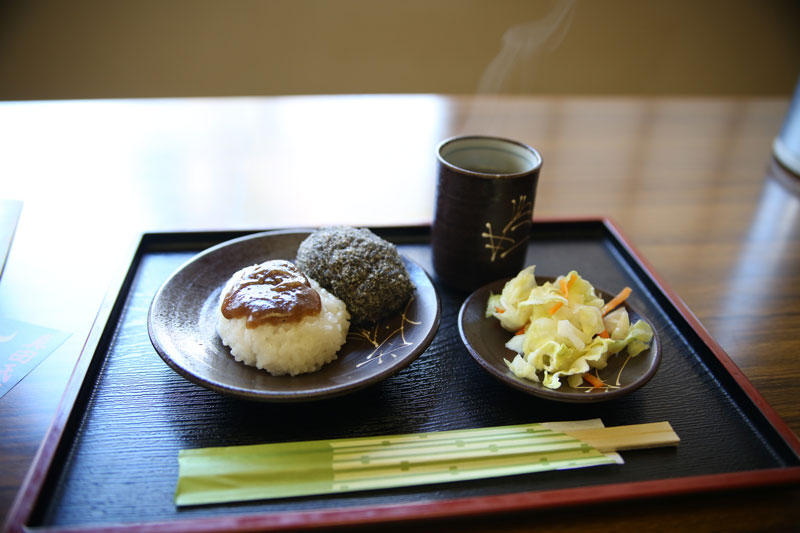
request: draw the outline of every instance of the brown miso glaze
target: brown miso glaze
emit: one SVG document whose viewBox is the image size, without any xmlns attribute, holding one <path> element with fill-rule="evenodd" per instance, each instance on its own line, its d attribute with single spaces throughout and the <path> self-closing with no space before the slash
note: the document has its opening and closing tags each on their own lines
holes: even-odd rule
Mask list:
<svg viewBox="0 0 800 533">
<path fill-rule="evenodd" d="M 252 270 L 245 272 L 233 285 L 223 300 L 221 310 L 224 317 L 228 319 L 247 317 L 246 327 L 252 329 L 264 324 L 275 324 L 298 321 L 306 316 L 319 314 L 321 310 L 321 300 L 319 295 L 311 286 L 306 276 L 295 267 L 291 262 L 283 260 L 271 260 L 259 265 Z"/>
</svg>

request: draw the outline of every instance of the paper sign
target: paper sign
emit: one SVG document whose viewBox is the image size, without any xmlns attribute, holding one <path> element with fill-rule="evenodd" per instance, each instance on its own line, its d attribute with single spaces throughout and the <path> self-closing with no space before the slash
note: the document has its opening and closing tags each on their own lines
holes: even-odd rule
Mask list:
<svg viewBox="0 0 800 533">
<path fill-rule="evenodd" d="M 14 200 L 0 199 L 0 276 L 4 269 L 7 256 L 9 252 L 22 207 L 22 202 Z"/>
<path fill-rule="evenodd" d="M 71 335 L 68 333 L 10 319 L 0 318 L 0 397 L 3 396 Z"/>
</svg>

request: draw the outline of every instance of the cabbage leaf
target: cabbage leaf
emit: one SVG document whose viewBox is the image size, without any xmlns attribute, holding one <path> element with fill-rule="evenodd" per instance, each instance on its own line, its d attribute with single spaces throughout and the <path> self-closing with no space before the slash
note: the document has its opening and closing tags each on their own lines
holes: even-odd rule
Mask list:
<svg viewBox="0 0 800 533">
<path fill-rule="evenodd" d="M 604 316 L 601 310 L 606 303 L 597 294 L 591 283 L 584 279 L 574 270 L 552 282 L 537 284 L 534 274 L 534 265 L 523 270 L 505 285 L 501 294 L 489 296 L 485 316 L 497 318 L 504 329 L 515 332 L 524 331 L 524 335 L 516 334 L 506 343 L 506 347 L 518 353 L 511 361 L 504 362 L 517 377 L 541 383 L 548 388 L 557 389 L 562 385 L 562 379 L 567 378 L 569 386 L 576 387 L 582 383 L 584 373 L 607 367 L 608 358 L 626 349 L 631 358 L 648 349 L 653 337 L 652 327 L 641 319 L 630 325 L 627 311 L 621 307 Z"/>
</svg>

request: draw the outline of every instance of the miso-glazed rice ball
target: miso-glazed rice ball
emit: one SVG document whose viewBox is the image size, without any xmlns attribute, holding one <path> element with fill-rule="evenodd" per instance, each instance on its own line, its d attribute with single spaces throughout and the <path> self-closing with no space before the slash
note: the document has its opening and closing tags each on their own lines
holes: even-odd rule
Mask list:
<svg viewBox="0 0 800 533">
<path fill-rule="evenodd" d="M 396 247 L 368 230 L 342 226 L 326 228 L 315 231 L 300 244 L 297 253 L 296 262 L 299 268 L 318 281 L 320 285 L 345 302 L 354 324 L 375 322 L 398 312 L 414 293 L 414 286 Z"/>
<path fill-rule="evenodd" d="M 217 333 L 236 360 L 276 375 L 296 375 L 315 371 L 336 358 L 339 350 L 346 341 L 350 317 L 344 303 L 319 285 L 313 278 L 306 277 L 291 261 L 272 260 L 238 270 L 229 280 L 221 292 L 218 308 Z"/>
</svg>

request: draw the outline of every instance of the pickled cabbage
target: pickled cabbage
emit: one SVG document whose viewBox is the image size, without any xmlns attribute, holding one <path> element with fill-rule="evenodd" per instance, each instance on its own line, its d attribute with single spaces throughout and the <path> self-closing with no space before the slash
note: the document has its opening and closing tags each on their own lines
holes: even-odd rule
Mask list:
<svg viewBox="0 0 800 533">
<path fill-rule="evenodd" d="M 515 333 L 505 345 L 518 354 L 511 360 L 505 361 L 510 370 L 518 377 L 538 382 L 551 389 L 558 389 L 562 384 L 562 378 L 566 378 L 570 386 L 579 387 L 583 380 L 583 374 L 592 370 L 605 368 L 609 357 L 626 349 L 631 358 L 649 348 L 654 332 L 647 322 L 639 320 L 631 324 L 626 308 L 620 307 L 603 316 L 602 308 L 605 304 L 592 285 L 574 270 L 552 282 L 537 284 L 534 273 L 535 266 L 529 266 L 505 284 L 501 293 L 489 295 L 485 316 L 497 318 L 504 329 Z"/>
</svg>

